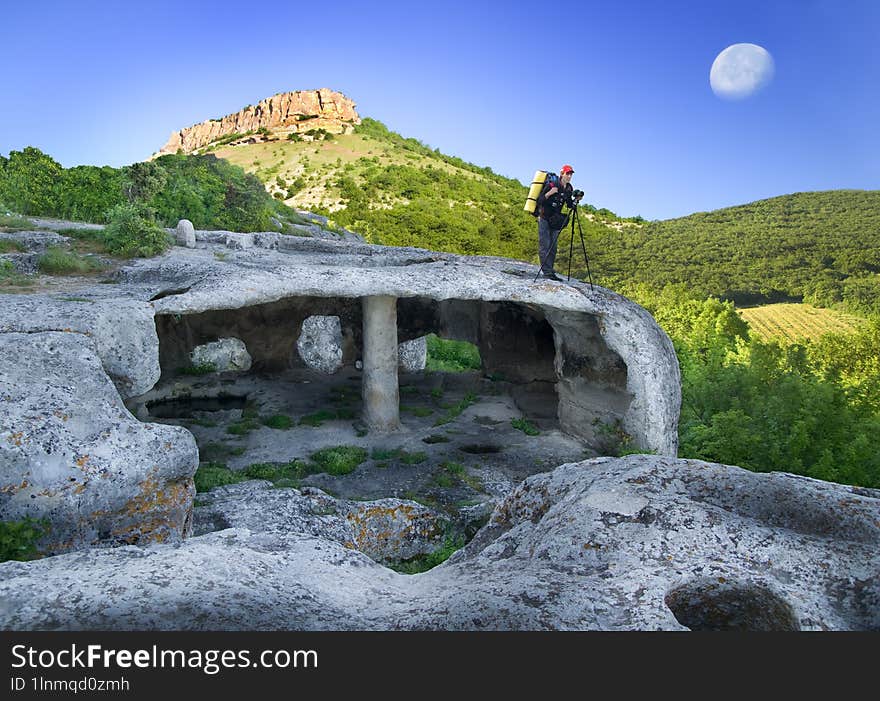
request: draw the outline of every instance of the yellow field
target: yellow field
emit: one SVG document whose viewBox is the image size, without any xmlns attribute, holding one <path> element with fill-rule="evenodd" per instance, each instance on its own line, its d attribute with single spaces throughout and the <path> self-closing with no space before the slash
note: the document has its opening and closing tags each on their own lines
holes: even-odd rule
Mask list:
<svg viewBox="0 0 880 701">
<path fill-rule="evenodd" d="M 793 342 L 806 339 L 815 339 L 827 333 L 847 333 L 856 330 L 863 321 L 859 318 L 831 310 L 814 307 L 806 304 L 782 303 L 737 310 L 748 323 L 752 331 L 763 340 L 780 340 Z"/>
</svg>

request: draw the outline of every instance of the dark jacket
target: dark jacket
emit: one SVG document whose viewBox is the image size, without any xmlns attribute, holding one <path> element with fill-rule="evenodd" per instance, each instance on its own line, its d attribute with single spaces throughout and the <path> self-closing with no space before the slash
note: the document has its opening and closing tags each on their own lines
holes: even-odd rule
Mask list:
<svg viewBox="0 0 880 701">
<path fill-rule="evenodd" d="M 558 178 L 548 178 L 548 180 L 544 185 L 536 201 L 536 206 L 539 211 L 539 217 L 547 220 L 550 224 L 552 228 L 560 228 L 564 225 L 563 221 L 562 208 L 566 203 L 570 208 L 572 205 L 572 199 L 573 189 L 570 183 L 566 185 L 563 189 L 559 189 L 552 196 L 547 197 L 546 193 L 555 185 L 560 188 L 560 183 Z"/>
</svg>

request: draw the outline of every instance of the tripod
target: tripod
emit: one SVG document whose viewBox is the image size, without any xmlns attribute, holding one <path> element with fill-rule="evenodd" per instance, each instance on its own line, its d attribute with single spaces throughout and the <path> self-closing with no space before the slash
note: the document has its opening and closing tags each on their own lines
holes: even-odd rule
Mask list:
<svg viewBox="0 0 880 701">
<path fill-rule="evenodd" d="M 571 278 L 572 254 L 573 249 L 575 226 L 576 222 L 588 275 L 591 292 L 593 290 L 593 286 L 591 273 L 579 216 L 578 205 L 570 208 L 570 225 L 571 233 L 569 250 L 568 271 L 567 277 L 569 282 Z M 555 250 L 558 242 L 559 237 L 566 227 L 564 227 L 558 231 L 553 243 L 551 250 Z M 541 267 L 532 282 L 537 281 L 538 277 L 541 273 Z"/>
</svg>

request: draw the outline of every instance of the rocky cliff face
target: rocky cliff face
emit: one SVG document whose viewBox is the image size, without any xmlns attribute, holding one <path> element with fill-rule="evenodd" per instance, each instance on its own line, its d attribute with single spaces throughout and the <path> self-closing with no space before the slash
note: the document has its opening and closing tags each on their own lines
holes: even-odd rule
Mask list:
<svg viewBox="0 0 880 701">
<path fill-rule="evenodd" d="M 255 132 L 264 129 L 283 138 L 292 133 L 302 133 L 314 129 L 323 129 L 332 133 L 348 133 L 361 121 L 354 102 L 340 93 L 324 88 L 317 90 L 280 93 L 220 119 L 209 120 L 173 133 L 168 141 L 154 157 L 179 152 L 192 153 L 225 136 Z"/>
</svg>

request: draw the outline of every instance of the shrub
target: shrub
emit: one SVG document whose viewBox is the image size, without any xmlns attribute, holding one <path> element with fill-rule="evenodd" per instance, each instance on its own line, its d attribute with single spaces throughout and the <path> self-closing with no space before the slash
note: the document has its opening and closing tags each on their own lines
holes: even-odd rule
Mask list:
<svg viewBox="0 0 880 701">
<path fill-rule="evenodd" d="M 173 244 L 170 235 L 162 229 L 147 215 L 141 207 L 129 204 L 120 204 L 108 210 L 107 217 L 109 222 L 104 231 L 104 239 L 106 247 L 111 254 L 126 257 L 149 257 L 164 252 Z"/>
</svg>

